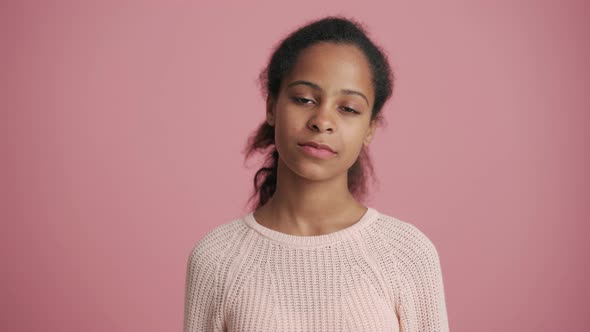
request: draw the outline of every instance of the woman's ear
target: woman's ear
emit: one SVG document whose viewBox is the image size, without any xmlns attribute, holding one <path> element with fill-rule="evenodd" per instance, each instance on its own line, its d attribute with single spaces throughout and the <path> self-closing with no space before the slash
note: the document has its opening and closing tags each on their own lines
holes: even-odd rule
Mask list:
<svg viewBox="0 0 590 332">
<path fill-rule="evenodd" d="M 266 121 L 270 126 L 274 127 L 275 122 L 274 107 L 274 101 L 271 96 L 267 96 L 266 107 Z"/>
<path fill-rule="evenodd" d="M 371 119 L 370 125 L 364 140 L 364 145 L 367 146 L 369 145 L 372 140 L 374 136 L 376 127 L 377 125 L 376 121 L 372 120 Z"/>
</svg>

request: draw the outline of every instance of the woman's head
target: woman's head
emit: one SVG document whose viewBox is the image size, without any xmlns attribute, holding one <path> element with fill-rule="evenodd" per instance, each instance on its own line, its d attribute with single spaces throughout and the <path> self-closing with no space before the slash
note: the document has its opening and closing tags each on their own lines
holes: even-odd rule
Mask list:
<svg viewBox="0 0 590 332">
<path fill-rule="evenodd" d="M 341 175 L 347 176 L 348 190 L 361 201 L 366 193 L 366 177 L 372 168 L 367 149 L 376 128 L 383 120 L 381 113 L 382 107 L 392 94 L 393 74 L 383 53 L 368 37 L 360 24 L 349 19 L 338 17 L 328 17 L 308 24 L 290 34 L 276 47 L 267 66 L 259 76 L 266 102 L 266 120 L 250 138 L 246 150 L 246 159 L 256 150 L 264 150 L 271 145 L 275 148 L 268 154 L 264 167 L 257 172 L 254 179 L 254 196 L 258 194 L 257 208 L 263 205 L 272 197 L 276 189 L 278 163 L 282 162 L 294 173 L 311 180 L 325 180 Z M 328 145 L 337 153 L 327 158 L 319 158 L 306 153 L 300 144 L 308 141 L 314 141 Z"/>
</svg>

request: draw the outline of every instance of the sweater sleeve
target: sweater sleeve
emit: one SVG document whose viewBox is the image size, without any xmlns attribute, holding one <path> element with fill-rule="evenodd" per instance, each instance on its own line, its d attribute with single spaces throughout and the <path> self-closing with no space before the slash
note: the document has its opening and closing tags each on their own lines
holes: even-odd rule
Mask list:
<svg viewBox="0 0 590 332">
<path fill-rule="evenodd" d="M 223 331 L 223 319 L 221 307 L 222 292 L 220 287 L 218 273 L 219 261 L 212 253 L 205 249 L 203 240 L 194 246 L 189 255 L 186 271 L 185 293 L 184 300 L 184 312 L 183 331 L 186 332 L 219 332 Z"/>
<path fill-rule="evenodd" d="M 398 283 L 395 306 L 398 313 L 401 332 L 447 332 L 449 329 L 442 274 L 438 253 L 433 243 L 413 224 L 405 223 L 406 228 L 404 246 L 395 253 L 398 266 Z"/>
</svg>

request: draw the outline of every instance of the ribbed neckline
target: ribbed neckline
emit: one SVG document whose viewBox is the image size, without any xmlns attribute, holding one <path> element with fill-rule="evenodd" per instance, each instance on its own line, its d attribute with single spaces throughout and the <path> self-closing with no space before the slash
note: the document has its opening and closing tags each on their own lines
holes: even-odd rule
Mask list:
<svg viewBox="0 0 590 332">
<path fill-rule="evenodd" d="M 343 229 L 331 233 L 319 235 L 307 236 L 293 235 L 277 231 L 266 227 L 258 223 L 253 215 L 254 211 L 250 212 L 243 217 L 244 222 L 250 227 L 268 238 L 275 241 L 292 246 L 301 247 L 308 247 L 326 245 L 351 237 L 354 232 L 357 232 L 364 227 L 376 220 L 380 213 L 375 208 L 367 207 L 367 210 L 363 216 L 355 223 Z"/>
</svg>

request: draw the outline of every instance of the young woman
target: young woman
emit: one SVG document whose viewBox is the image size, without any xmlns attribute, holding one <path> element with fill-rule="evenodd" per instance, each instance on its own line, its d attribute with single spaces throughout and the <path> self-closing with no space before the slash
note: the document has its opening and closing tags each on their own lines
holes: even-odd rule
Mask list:
<svg viewBox="0 0 590 332">
<path fill-rule="evenodd" d="M 246 157 L 255 151 L 271 148 L 265 166 L 259 170 L 254 178 L 256 205 L 247 215 L 216 227 L 195 244 L 188 259 L 184 314 L 184 331 L 421 331 L 449 331 L 439 256 L 433 243 L 414 225 L 384 214 L 361 203 L 366 191 L 366 171 L 371 169 L 367 149 L 382 118 L 381 109 L 392 93 L 393 75 L 383 52 L 371 41 L 360 23 L 341 17 L 328 17 L 313 22 L 293 32 L 277 46 L 267 67 L 260 76 L 267 99 L 266 120 L 250 139 Z"/>
</svg>

